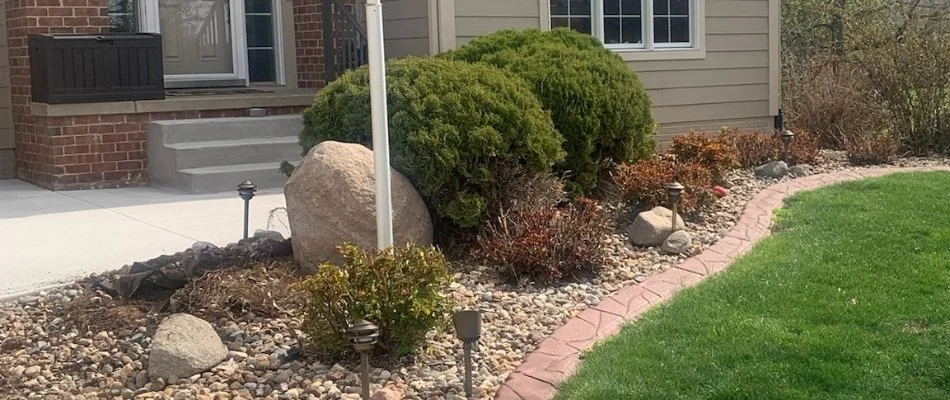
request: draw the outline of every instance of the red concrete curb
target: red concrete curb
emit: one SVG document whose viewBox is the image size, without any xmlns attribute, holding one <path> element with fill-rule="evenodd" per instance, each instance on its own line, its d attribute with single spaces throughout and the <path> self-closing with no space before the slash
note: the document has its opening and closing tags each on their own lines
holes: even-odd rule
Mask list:
<svg viewBox="0 0 950 400">
<path fill-rule="evenodd" d="M 734 260 L 749 250 L 760 240 L 769 234 L 774 210 L 782 206 L 784 198 L 800 191 L 810 190 L 840 182 L 879 176 L 900 172 L 927 171 L 950 171 L 950 167 L 924 168 L 885 167 L 821 174 L 777 183 L 759 192 L 748 202 L 736 224 L 728 234 L 713 245 L 675 267 L 652 276 L 639 284 L 623 288 L 602 301 L 596 306 L 585 310 L 570 319 L 551 335 L 540 342 L 538 349 L 528 355 L 523 363 L 510 374 L 494 397 L 499 400 L 541 400 L 554 398 L 558 384 L 571 375 L 580 363 L 580 353 L 590 348 L 596 341 L 618 333 L 622 324 L 634 320 L 651 307 L 670 298 L 683 288 L 695 285 L 707 277 L 723 270 Z"/>
</svg>

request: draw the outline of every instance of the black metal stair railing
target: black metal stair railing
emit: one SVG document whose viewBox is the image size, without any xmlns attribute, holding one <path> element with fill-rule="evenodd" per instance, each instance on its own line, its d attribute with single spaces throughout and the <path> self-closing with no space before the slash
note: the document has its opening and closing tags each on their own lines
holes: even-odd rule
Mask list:
<svg viewBox="0 0 950 400">
<path fill-rule="evenodd" d="M 368 62 L 367 45 L 367 37 L 365 29 L 365 18 L 362 3 L 350 0 L 323 0 L 322 14 L 325 74 L 324 80 L 328 83 L 334 80 L 347 70 L 360 67 Z"/>
</svg>

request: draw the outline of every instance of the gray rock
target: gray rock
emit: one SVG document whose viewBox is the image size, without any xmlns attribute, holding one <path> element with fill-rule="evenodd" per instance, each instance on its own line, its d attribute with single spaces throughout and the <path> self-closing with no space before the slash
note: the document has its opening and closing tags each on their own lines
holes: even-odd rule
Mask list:
<svg viewBox="0 0 950 400">
<path fill-rule="evenodd" d="M 682 229 L 671 234 L 664 242 L 661 248 L 664 251 L 673 254 L 683 254 L 689 252 L 692 245 L 692 238 L 690 234 Z"/>
<path fill-rule="evenodd" d="M 292 237 L 293 253 L 304 272 L 313 272 L 322 261 L 342 261 L 337 249 L 340 244 L 349 242 L 366 249 L 376 248 L 375 183 L 372 151 L 362 145 L 329 141 L 325 141 L 314 147 L 304 158 L 286 184 L 284 190 Z M 424 246 L 432 243 L 433 228 L 426 204 L 408 179 L 391 168 L 393 222 L 396 246 L 411 242 Z"/>
<path fill-rule="evenodd" d="M 802 177 L 814 174 L 812 165 L 804 164 L 800 164 L 790 167 L 787 173 L 793 177 Z"/>
<path fill-rule="evenodd" d="M 280 242 L 284 241 L 285 239 L 281 233 L 274 231 L 259 229 L 257 229 L 253 235 L 254 238 L 270 240 Z"/>
<path fill-rule="evenodd" d="M 774 179 L 778 179 L 783 177 L 789 172 L 789 168 L 787 164 L 783 161 L 774 161 L 758 167 L 754 170 L 755 175 L 759 177 L 765 177 Z"/>
<path fill-rule="evenodd" d="M 655 207 L 654 209 L 640 213 L 633 222 L 627 229 L 627 233 L 632 243 L 641 246 L 660 246 L 672 232 L 672 219 L 673 215 L 672 211 L 664 207 Z M 677 227 L 684 227 L 685 225 L 679 215 L 677 215 Z"/>
<path fill-rule="evenodd" d="M 159 326 L 154 336 L 151 346 L 148 373 L 153 380 L 160 377 L 168 380 L 174 376 L 189 376 L 209 370 L 223 360 L 228 354 L 228 350 L 212 327 L 208 322 L 187 314 L 174 314 L 164 319 Z"/>
<path fill-rule="evenodd" d="M 202 241 L 198 241 L 193 243 L 190 249 L 195 252 L 203 252 L 210 251 L 218 249 L 218 247 L 211 243 Z"/>
</svg>

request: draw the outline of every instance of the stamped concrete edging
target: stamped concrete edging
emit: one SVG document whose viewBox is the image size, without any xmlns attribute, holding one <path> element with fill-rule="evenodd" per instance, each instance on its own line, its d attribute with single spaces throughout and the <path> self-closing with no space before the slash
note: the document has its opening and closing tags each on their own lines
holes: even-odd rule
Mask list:
<svg viewBox="0 0 950 400">
<path fill-rule="evenodd" d="M 721 239 L 701 253 L 668 270 L 649 277 L 642 283 L 626 287 L 604 299 L 596 306 L 582 311 L 540 342 L 537 349 L 528 355 L 523 363 L 510 374 L 494 397 L 499 400 L 541 400 L 553 398 L 560 383 L 573 374 L 580 362 L 579 355 L 598 341 L 618 333 L 622 325 L 636 319 L 651 307 L 669 299 L 683 288 L 693 286 L 709 276 L 723 270 L 735 259 L 742 255 L 770 233 L 773 211 L 782 206 L 784 198 L 798 192 L 815 189 L 840 182 L 880 176 L 901 172 L 928 171 L 950 171 L 950 167 L 920 168 L 880 167 L 827 173 L 777 183 L 759 192 L 748 202 L 735 226 Z"/>
</svg>

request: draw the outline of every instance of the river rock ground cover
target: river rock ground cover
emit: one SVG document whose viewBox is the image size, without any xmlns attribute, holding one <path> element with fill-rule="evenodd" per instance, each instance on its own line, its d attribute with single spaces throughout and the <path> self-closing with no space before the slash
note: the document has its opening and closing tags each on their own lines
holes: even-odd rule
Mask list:
<svg viewBox="0 0 950 400">
<path fill-rule="evenodd" d="M 165 301 L 122 301 L 76 284 L 31 295 L 0 304 L 0 395 L 4 398 L 153 398 L 208 399 L 264 398 L 358 399 L 359 383 L 355 360 L 326 364 L 307 354 L 297 312 L 301 299 L 289 295 L 276 298 L 274 293 L 286 293 L 288 273 L 292 260 L 254 262 L 241 269 L 222 270 L 202 279 L 208 286 L 215 282 L 246 282 L 263 291 L 266 296 L 248 299 L 238 295 L 220 296 L 228 289 L 216 285 L 218 296 L 177 296 L 174 307 L 210 321 L 229 351 L 226 360 L 209 371 L 171 381 L 148 378 L 148 358 L 152 335 L 161 320 L 172 312 Z M 474 354 L 476 397 L 491 397 L 511 371 L 546 337 L 573 315 L 593 305 L 611 293 L 677 263 L 711 245 L 731 229 L 748 199 L 776 180 L 758 179 L 750 170 L 734 170 L 727 177 L 730 193 L 686 225 L 694 239 L 690 253 L 670 256 L 657 249 L 632 246 L 624 231 L 630 216 L 615 217 L 613 231 L 604 239 L 611 252 L 600 274 L 551 286 L 513 285 L 499 278 L 489 267 L 456 263 L 456 281 L 447 292 L 464 308 L 479 308 L 484 314 L 483 335 Z M 407 398 L 457 398 L 462 391 L 461 345 L 451 332 L 429 332 L 427 346 L 414 357 L 373 361 L 373 391 L 384 387 Z M 841 153 L 823 152 L 820 163 L 812 168 L 813 173 L 850 168 Z M 947 165 L 948 160 L 924 159 L 901 159 L 895 163 L 901 166 Z"/>
</svg>

